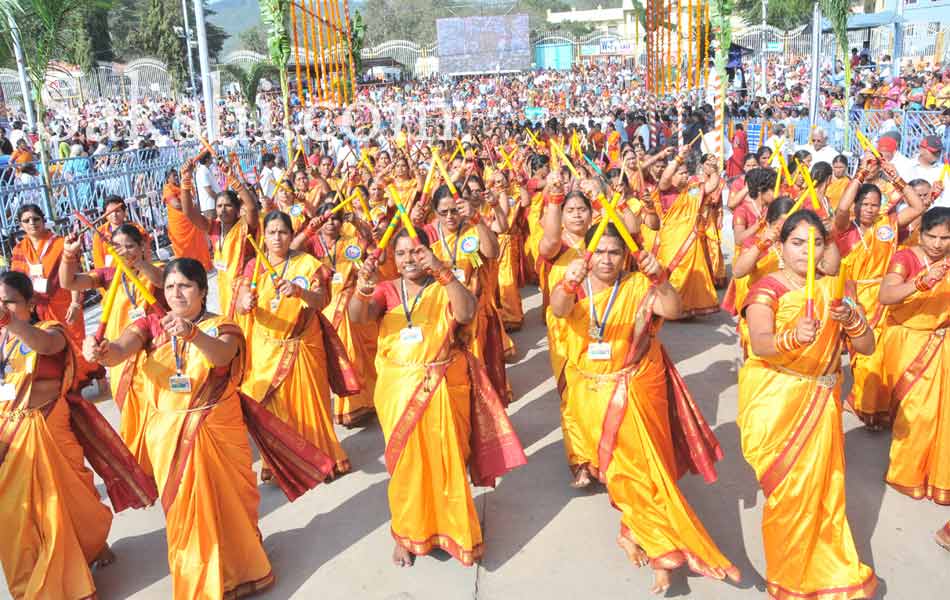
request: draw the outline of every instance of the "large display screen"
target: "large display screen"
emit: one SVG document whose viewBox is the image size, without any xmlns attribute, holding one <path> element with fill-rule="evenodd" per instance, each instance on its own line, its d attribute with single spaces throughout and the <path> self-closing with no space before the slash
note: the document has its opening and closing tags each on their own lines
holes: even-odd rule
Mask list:
<svg viewBox="0 0 950 600">
<path fill-rule="evenodd" d="M 437 19 L 437 35 L 440 73 L 459 74 L 525 70 L 531 67 L 531 49 L 529 41 L 529 21 L 527 15 L 498 16 Z"/>
</svg>

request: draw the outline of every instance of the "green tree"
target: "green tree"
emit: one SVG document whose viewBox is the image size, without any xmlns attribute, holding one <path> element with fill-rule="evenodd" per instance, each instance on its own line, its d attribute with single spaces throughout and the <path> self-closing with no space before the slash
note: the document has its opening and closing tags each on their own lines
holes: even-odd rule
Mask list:
<svg viewBox="0 0 950 600">
<path fill-rule="evenodd" d="M 265 56 L 268 54 L 267 33 L 263 25 L 258 24 L 250 28 L 246 29 L 238 34 L 241 49 L 256 52 Z"/>
<path fill-rule="evenodd" d="M 260 0 L 260 9 L 262 21 L 267 30 L 268 54 L 272 65 L 279 70 L 280 83 L 282 95 L 285 134 L 290 142 L 290 125 L 289 82 L 287 70 L 287 64 L 290 58 L 291 46 L 287 24 L 289 13 L 289 0 Z"/>
<path fill-rule="evenodd" d="M 850 10 L 850 4 L 848 0 L 821 0 L 820 6 L 824 17 L 828 19 L 831 24 L 837 48 L 844 66 L 844 96 L 845 100 L 844 137 L 845 148 L 850 147 L 849 131 L 851 95 L 851 82 L 852 78 L 851 65 L 848 53 L 849 44 L 847 37 L 847 21 Z"/>
<path fill-rule="evenodd" d="M 246 70 L 234 64 L 223 65 L 219 67 L 226 81 L 232 81 L 237 83 L 249 113 L 252 117 L 256 117 L 256 101 L 261 80 L 279 78 L 279 70 L 270 63 L 261 62 L 252 64 L 250 68 Z"/>
<path fill-rule="evenodd" d="M 768 0 L 766 14 L 768 24 L 785 31 L 794 29 L 810 23 L 814 4 L 814 0 Z M 745 19 L 749 24 L 756 25 L 761 24 L 762 12 L 762 0 L 736 0 L 735 5 L 735 13 Z"/>
<path fill-rule="evenodd" d="M 130 46 L 141 51 L 142 55 L 155 58 L 164 63 L 175 91 L 180 92 L 183 88 L 187 72 L 182 55 L 186 56 L 186 50 L 183 39 L 178 36 L 172 25 L 174 21 L 169 15 L 164 0 L 149 0 L 148 8 L 139 28 L 131 33 Z"/>
<path fill-rule="evenodd" d="M 355 71 L 358 75 L 362 73 L 362 62 L 361 53 L 364 46 L 366 31 L 366 26 L 363 20 L 363 16 L 359 10 L 356 10 L 352 19 L 351 41 L 351 45 L 354 61 Z"/>
</svg>

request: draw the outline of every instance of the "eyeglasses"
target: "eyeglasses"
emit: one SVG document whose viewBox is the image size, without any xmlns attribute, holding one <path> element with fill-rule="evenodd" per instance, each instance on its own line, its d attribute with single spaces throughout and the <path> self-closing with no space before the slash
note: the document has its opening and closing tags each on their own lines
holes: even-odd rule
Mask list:
<svg viewBox="0 0 950 600">
<path fill-rule="evenodd" d="M 447 209 L 436 210 L 437 214 L 444 217 L 451 215 L 460 215 L 461 211 L 457 208 L 451 208 Z"/>
<path fill-rule="evenodd" d="M 22 217 L 19 222 L 23 224 L 38 223 L 42 223 L 44 218 L 38 217 Z"/>
</svg>

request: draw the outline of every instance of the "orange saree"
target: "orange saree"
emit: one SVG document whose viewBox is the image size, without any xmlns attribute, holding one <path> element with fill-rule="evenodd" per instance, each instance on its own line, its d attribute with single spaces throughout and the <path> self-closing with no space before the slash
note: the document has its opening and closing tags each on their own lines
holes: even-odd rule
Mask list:
<svg viewBox="0 0 950 600">
<path fill-rule="evenodd" d="M 500 400 L 489 382 L 483 366 L 465 349 L 452 316 L 447 293 L 441 285 L 431 284 L 423 290 L 411 313 L 413 325 L 423 331 L 420 343 L 402 342 L 401 331 L 408 326 L 398 279 L 377 285 L 375 300 L 385 311 L 379 323 L 379 339 L 376 360 L 377 378 L 375 404 L 386 442 L 385 463 L 391 478 L 388 492 L 394 540 L 414 554 L 427 554 L 434 548 L 442 548 L 467 567 L 479 559 L 484 550 L 480 525 L 466 476 L 467 468 L 475 485 L 494 486 L 496 479 L 511 469 L 526 463 L 526 458 Z"/>
<path fill-rule="evenodd" d="M 572 436 L 581 443 L 574 445 L 588 460 L 588 470 L 606 484 L 611 503 L 622 512 L 620 533 L 644 549 L 654 568 L 671 569 L 686 564 L 697 573 L 718 579 L 739 579 L 739 572 L 717 548 L 675 482 L 688 470 L 702 474 L 709 481 L 715 481 L 714 461 L 722 457 L 722 451 L 656 336 L 663 321 L 652 313 L 656 294 L 649 278 L 639 273 L 622 274 L 619 283 L 590 297 L 583 294 L 563 322 L 564 331 L 566 408 L 578 430 Z M 591 337 L 590 302 L 594 302 L 601 319 L 615 289 L 617 294 L 601 336 L 611 349 L 607 356 L 595 357 L 589 352 Z"/>
<path fill-rule="evenodd" d="M 663 213 L 660 233 L 655 237 L 654 252 L 659 260 L 670 272 L 670 282 L 683 299 L 683 317 L 697 316 L 719 311 L 718 299 L 714 283 L 714 276 L 700 237 L 706 235 L 702 219 L 703 201 L 702 183 L 691 179 L 683 191 L 661 194 Z"/>
<path fill-rule="evenodd" d="M 299 434 L 334 460 L 336 475 L 350 471 L 349 460 L 336 435 L 331 414 L 331 390 L 342 396 L 353 394 L 361 388 L 337 334 L 318 308 L 307 306 L 300 298 L 282 298 L 277 295 L 274 282 L 263 273 L 257 275 L 258 304 L 247 320 L 249 370 L 241 390 L 276 416 L 294 427 Z M 326 273 L 317 259 L 307 254 L 293 252 L 285 262 L 273 266 L 282 277 L 308 289 L 318 285 L 327 285 Z M 249 281 L 254 277 L 255 263 L 252 259 L 246 266 L 244 275 Z"/>
<path fill-rule="evenodd" d="M 84 465 L 87 459 L 104 481 L 116 513 L 129 507 L 143 508 L 153 503 L 157 496 L 154 484 L 141 471 L 119 437 L 95 407 L 78 395 L 70 396 L 75 370 L 75 355 L 69 346 L 58 356 L 40 356 L 17 339 L 5 337 L 0 350 L 9 360 L 4 383 L 12 387 L 12 398 L 0 401 L 0 509 L 4 517 L 4 535 L 0 542 L 0 559 L 9 591 L 13 598 L 60 598 L 69 600 L 95 597 L 95 585 L 88 566 L 106 547 L 113 514 L 101 501 L 93 480 L 93 473 Z M 59 381 L 59 395 L 44 406 L 31 405 L 33 383 L 39 379 Z M 57 322 L 42 322 L 39 328 L 63 330 Z"/>
<path fill-rule="evenodd" d="M 884 381 L 896 409 L 886 482 L 896 490 L 916 499 L 930 498 L 938 504 L 950 505 L 950 437 L 946 433 L 950 427 L 950 345 L 945 339 L 950 323 L 950 280 L 945 278 L 928 292 L 915 292 L 900 304 L 889 307 L 886 327 L 882 336 Z M 912 250 L 906 248 L 895 255 L 888 272 L 900 274 L 905 280 L 911 280 L 926 268 Z"/>
<path fill-rule="evenodd" d="M 859 560 L 845 510 L 844 437 L 841 421 L 840 390 L 840 360 L 845 338 L 839 323 L 830 318 L 828 311 L 835 278 L 825 277 L 816 282 L 815 309 L 822 326 L 813 344 L 775 357 L 763 358 L 751 353 L 739 372 L 739 425 L 743 455 L 754 470 L 766 497 L 762 525 L 765 551 L 767 591 L 772 599 L 783 600 L 810 598 L 817 600 L 845 600 L 873 597 L 878 583 L 872 569 Z M 762 303 L 775 311 L 775 332 L 793 329 L 806 310 L 804 289 L 789 291 L 773 277 L 766 277 L 752 287 L 743 307 Z"/>
<path fill-rule="evenodd" d="M 41 321 L 57 321 L 62 324 L 66 333 L 76 347 L 80 347 L 85 334 L 84 314 L 80 309 L 73 323 L 66 323 L 66 318 L 72 299 L 71 292 L 59 286 L 59 265 L 63 252 L 63 239 L 48 231 L 46 236 L 37 249 L 28 237 L 24 237 L 13 249 L 10 269 L 26 274 L 32 279 L 37 315 Z M 92 379 L 102 378 L 104 371 L 100 366 L 89 363 L 81 356 L 77 356 L 76 385 L 80 387 Z"/>
<path fill-rule="evenodd" d="M 207 236 L 190 221 L 180 209 L 176 207 L 180 201 L 181 188 L 167 182 L 163 188 L 163 199 L 167 207 L 168 223 L 167 229 L 173 252 L 176 257 L 189 257 L 199 261 L 208 272 L 212 265 Z"/>
<path fill-rule="evenodd" d="M 880 342 L 887 323 L 887 308 L 879 303 L 878 298 L 881 281 L 894 254 L 898 248 L 898 233 L 897 218 L 896 214 L 881 215 L 871 228 L 862 234 L 854 225 L 836 241 L 842 257 L 841 266 L 857 286 L 857 300 L 863 308 L 870 324 L 874 330 L 876 343 L 875 351 L 871 356 L 851 355 L 851 365 L 854 382 L 847 401 L 859 418 L 869 426 L 889 425 L 892 411 L 890 399 L 881 377 L 884 346 Z"/>
</svg>

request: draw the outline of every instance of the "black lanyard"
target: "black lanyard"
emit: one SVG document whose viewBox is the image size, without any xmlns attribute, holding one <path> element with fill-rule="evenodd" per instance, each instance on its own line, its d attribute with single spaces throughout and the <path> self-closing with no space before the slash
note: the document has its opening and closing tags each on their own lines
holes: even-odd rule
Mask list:
<svg viewBox="0 0 950 600">
<path fill-rule="evenodd" d="M 400 280 L 401 284 L 401 301 L 404 309 L 408 327 L 413 328 L 412 319 L 412 315 L 421 297 L 432 281 L 432 277 L 428 277 L 415 297 L 411 307 L 408 304 L 408 294 L 404 278 Z"/>
<path fill-rule="evenodd" d="M 278 300 L 280 298 L 280 294 L 277 288 L 277 282 L 284 279 L 291 259 L 291 254 L 288 254 L 285 260 L 280 276 L 276 279 L 272 278 L 272 282 L 275 288 L 275 296 Z"/>
<path fill-rule="evenodd" d="M 334 240 L 332 252 L 331 251 L 324 241 L 322 237 L 318 233 L 317 237 L 321 247 L 323 250 L 325 255 L 330 259 L 332 271 L 336 272 L 337 256 L 337 246 L 341 238 Z"/>
<path fill-rule="evenodd" d="M 120 277 L 124 292 L 128 299 L 130 303 L 133 307 L 137 307 L 137 302 L 134 289 L 130 289 L 129 284 L 124 272 L 120 272 L 122 273 L 117 273 Z"/>
</svg>

